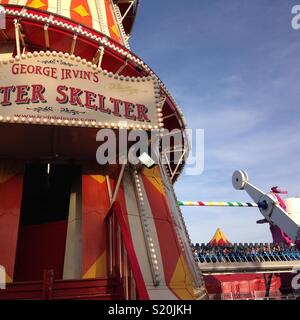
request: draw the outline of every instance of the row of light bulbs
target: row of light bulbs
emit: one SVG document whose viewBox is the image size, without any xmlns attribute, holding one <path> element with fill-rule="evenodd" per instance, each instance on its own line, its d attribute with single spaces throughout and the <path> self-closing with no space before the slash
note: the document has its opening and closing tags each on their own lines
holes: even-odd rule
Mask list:
<svg viewBox="0 0 300 320">
<path fill-rule="evenodd" d="M 147 217 L 142 186 L 142 182 L 139 174 L 135 169 L 134 171 L 134 178 L 137 192 L 138 196 L 138 201 L 140 209 L 141 217 L 141 221 L 143 225 L 145 233 L 146 238 L 148 243 L 148 247 L 150 252 L 152 264 L 153 266 L 156 285 L 158 285 L 161 280 L 161 277 L 158 263 L 157 256 L 154 244 L 149 227 L 149 222 Z"/>
<path fill-rule="evenodd" d="M 130 124 L 129 125 L 122 123 L 114 123 L 89 121 L 75 120 L 50 119 L 49 118 L 41 117 L 33 118 L 35 117 L 18 117 L 16 116 L 12 117 L 8 116 L 6 117 L 0 116 L 0 122 L 27 123 L 32 124 L 36 123 L 37 124 L 55 124 L 67 126 L 91 127 L 98 128 L 126 129 L 142 129 L 146 130 L 150 129 L 154 129 L 158 130 L 160 126 L 145 125 L 141 125 L 137 124 L 138 125 Z"/>
</svg>

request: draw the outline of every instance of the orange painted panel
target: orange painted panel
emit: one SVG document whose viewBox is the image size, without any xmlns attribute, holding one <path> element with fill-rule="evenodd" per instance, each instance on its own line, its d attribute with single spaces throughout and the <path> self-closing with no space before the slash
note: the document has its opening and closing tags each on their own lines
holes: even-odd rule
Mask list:
<svg viewBox="0 0 300 320">
<path fill-rule="evenodd" d="M 107 19 L 108 27 L 110 34 L 111 38 L 120 43 L 122 43 L 122 42 L 118 25 L 115 20 L 110 3 L 110 0 L 105 0 L 106 13 Z"/>
<path fill-rule="evenodd" d="M 13 176 L 8 178 L 8 180 L 0 178 L 0 265 L 4 266 L 9 277 L 13 280 L 14 269 L 15 263 L 17 242 L 19 225 L 21 202 L 22 197 L 23 181 L 23 174 L 17 174 Z"/>
<path fill-rule="evenodd" d="M 107 238 L 106 225 L 104 220 L 110 206 L 109 197 L 105 180 L 103 180 L 103 176 L 82 175 L 82 224 L 83 266 L 83 277 L 106 250 L 107 242 Z"/>
<path fill-rule="evenodd" d="M 70 11 L 71 19 L 83 24 L 87 26 L 92 28 L 93 27 L 91 11 L 87 0 L 72 0 L 71 3 Z"/>
</svg>

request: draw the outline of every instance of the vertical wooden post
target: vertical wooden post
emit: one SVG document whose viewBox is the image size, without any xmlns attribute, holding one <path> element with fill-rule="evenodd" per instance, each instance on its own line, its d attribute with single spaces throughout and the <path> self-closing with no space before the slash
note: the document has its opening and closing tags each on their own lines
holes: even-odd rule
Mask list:
<svg viewBox="0 0 300 320">
<path fill-rule="evenodd" d="M 51 268 L 51 270 L 44 270 L 43 279 L 43 292 L 42 297 L 44 300 L 48 300 L 52 299 L 52 295 L 54 278 L 54 272 Z"/>
</svg>

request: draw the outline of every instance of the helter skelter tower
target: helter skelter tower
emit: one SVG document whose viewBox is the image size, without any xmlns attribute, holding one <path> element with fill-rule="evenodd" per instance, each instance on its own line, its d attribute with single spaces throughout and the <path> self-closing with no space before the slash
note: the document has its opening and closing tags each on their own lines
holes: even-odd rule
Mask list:
<svg viewBox="0 0 300 320">
<path fill-rule="evenodd" d="M 6 27 L 0 32 L 0 264 L 6 275 L 7 289 L 0 292 L 1 299 L 22 298 L 165 299 L 200 299 L 206 297 L 201 275 L 194 260 L 188 233 L 173 190 L 173 184 L 183 170 L 184 160 L 178 164 L 172 161 L 172 155 L 176 152 L 183 156 L 188 152 L 185 138 L 180 145 L 171 144 L 169 149 L 160 151 L 161 161 L 152 168 L 127 164 L 101 165 L 94 160 L 97 148 L 96 134 L 100 128 L 136 130 L 156 130 L 163 134 L 163 128 L 184 130 L 186 126 L 182 113 L 163 84 L 151 69 L 130 50 L 128 42 L 139 5 L 139 0 L 19 0 L 1 0 L 1 4 L 5 10 Z"/>
</svg>

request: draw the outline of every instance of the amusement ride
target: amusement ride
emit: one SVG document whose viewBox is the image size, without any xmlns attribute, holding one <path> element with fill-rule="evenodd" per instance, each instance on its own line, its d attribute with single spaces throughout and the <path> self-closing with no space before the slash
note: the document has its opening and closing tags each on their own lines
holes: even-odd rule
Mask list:
<svg viewBox="0 0 300 320">
<path fill-rule="evenodd" d="M 197 246 L 192 244 L 181 209 L 185 205 L 207 206 L 250 207 L 258 208 L 263 216 L 262 222 L 270 224 L 274 242 L 299 247 L 300 206 L 298 198 L 281 199 L 276 188 L 270 193 L 265 193 L 249 183 L 246 171 L 236 171 L 233 176 L 233 187 L 246 190 L 254 203 L 229 202 L 221 203 L 178 201 L 173 186 L 183 170 L 189 149 L 185 130 L 187 126 L 183 113 L 162 81 L 146 63 L 130 50 L 129 41 L 141 0 L 0 0 L 0 14 L 5 22 L 5 28 L 0 28 L 0 161 L 0 271 L 4 276 L 5 288 L 0 288 L 0 299 L 54 299 L 145 300 L 150 299 L 175 300 L 260 298 L 253 293 L 264 291 L 263 297 L 269 297 L 274 281 L 270 276 L 257 290 L 249 290 L 243 295 L 244 274 L 280 274 L 276 291 L 300 260 L 259 262 L 251 268 L 245 261 L 218 260 L 220 256 L 207 260 L 197 253 Z M 117 163 L 101 165 L 96 162 L 95 154 L 99 144 L 95 137 L 100 129 L 134 132 L 144 130 L 149 134 L 153 131 L 157 132 L 159 150 L 158 163 L 151 166 L 140 164 Z M 181 144 L 172 143 L 168 149 L 161 148 L 160 139 L 175 129 L 183 133 Z M 232 281 L 225 278 L 236 274 L 240 279 Z M 175 154 L 180 157 L 179 163 L 174 161 Z"/>
</svg>

